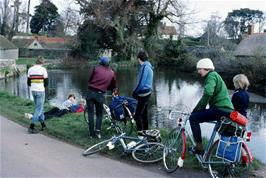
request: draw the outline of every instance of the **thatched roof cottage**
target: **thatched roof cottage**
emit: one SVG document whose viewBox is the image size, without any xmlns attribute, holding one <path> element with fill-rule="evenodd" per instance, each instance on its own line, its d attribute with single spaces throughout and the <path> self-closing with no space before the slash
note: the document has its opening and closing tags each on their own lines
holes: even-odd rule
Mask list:
<svg viewBox="0 0 266 178">
<path fill-rule="evenodd" d="M 254 34 L 250 35 L 241 41 L 234 52 L 234 56 L 239 57 L 261 57 L 266 58 L 266 33 L 261 33 L 257 34 Z"/>
</svg>

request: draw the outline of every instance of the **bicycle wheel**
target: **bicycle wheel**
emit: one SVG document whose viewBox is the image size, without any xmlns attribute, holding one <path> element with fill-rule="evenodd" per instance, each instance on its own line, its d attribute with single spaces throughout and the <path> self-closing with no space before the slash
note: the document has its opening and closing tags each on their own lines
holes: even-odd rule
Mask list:
<svg viewBox="0 0 266 178">
<path fill-rule="evenodd" d="M 163 155 L 163 163 L 166 171 L 170 173 L 175 171 L 178 167 L 178 159 L 183 155 L 181 154 L 185 154 L 185 146 L 182 136 L 181 128 L 175 128 L 169 133 L 167 141 L 164 148 Z"/>
<path fill-rule="evenodd" d="M 154 142 L 148 142 L 144 144 L 141 144 L 135 147 L 135 148 L 132 152 L 132 157 L 137 161 L 144 163 L 152 163 L 157 162 L 161 160 L 163 156 L 163 151 L 164 145 L 160 143 Z"/>
<path fill-rule="evenodd" d="M 89 123 L 88 118 L 87 105 L 86 105 L 84 109 L 84 110 L 83 114 L 85 122 L 88 124 Z"/>
<path fill-rule="evenodd" d="M 242 154 L 247 155 L 247 160 L 244 162 L 241 158 L 240 162 L 233 163 L 231 162 L 226 161 L 216 157 L 216 152 L 218 144 L 218 139 L 211 147 L 207 155 L 206 160 L 211 163 L 209 163 L 208 166 L 209 171 L 212 177 L 238 177 L 240 178 L 245 177 L 249 177 L 249 170 L 251 162 L 251 159 L 249 154 L 248 153 L 247 148 L 242 146 Z M 217 163 L 212 163 L 215 162 Z"/>
<path fill-rule="evenodd" d="M 109 141 L 111 141 L 111 139 L 107 139 L 109 140 L 105 140 L 94 145 L 90 147 L 86 150 L 84 151 L 82 155 L 85 156 L 93 154 L 98 152 L 106 148 Z"/>
</svg>

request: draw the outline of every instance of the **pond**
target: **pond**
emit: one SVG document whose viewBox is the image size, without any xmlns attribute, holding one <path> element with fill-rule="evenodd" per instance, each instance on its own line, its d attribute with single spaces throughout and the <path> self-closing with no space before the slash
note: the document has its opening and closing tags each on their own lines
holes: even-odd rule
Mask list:
<svg viewBox="0 0 266 178">
<path fill-rule="evenodd" d="M 154 74 L 154 87 L 152 95 L 150 99 L 149 113 L 150 123 L 151 127 L 164 128 L 171 128 L 175 126 L 167 117 L 170 110 L 175 108 L 182 103 L 192 109 L 200 98 L 202 94 L 202 87 L 200 77 L 196 77 L 192 74 L 184 73 L 180 73 L 172 69 L 155 69 Z M 53 105 L 57 105 L 63 102 L 69 93 L 74 93 L 78 99 L 85 98 L 87 89 L 87 83 L 90 71 L 88 70 L 48 70 L 49 80 L 49 87 L 46 94 L 46 101 Z M 248 142 L 249 147 L 254 156 L 266 164 L 266 104 L 266 98 L 250 92 L 251 100 L 248 112 L 249 124 L 248 129 L 252 131 L 252 137 L 251 142 Z M 117 71 L 117 84 L 122 95 L 130 97 L 135 85 L 137 72 L 138 68 L 122 69 L 118 68 Z M 0 80 L 0 88 L 8 91 L 16 95 L 26 98 L 30 98 L 30 93 L 26 83 L 26 73 L 18 78 L 10 78 L 6 80 Z M 209 124 L 202 124 L 201 127 L 203 136 L 209 136 L 212 130 L 212 126 Z M 109 103 L 111 97 L 106 97 L 106 103 Z M 230 90 L 231 94 L 234 91 Z"/>
</svg>

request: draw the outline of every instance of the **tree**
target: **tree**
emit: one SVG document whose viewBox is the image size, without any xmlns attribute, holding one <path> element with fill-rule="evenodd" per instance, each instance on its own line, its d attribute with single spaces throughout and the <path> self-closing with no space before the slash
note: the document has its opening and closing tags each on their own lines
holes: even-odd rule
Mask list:
<svg viewBox="0 0 266 178">
<path fill-rule="evenodd" d="M 222 27 L 221 17 L 220 17 L 217 15 L 211 15 L 210 19 L 207 22 L 206 20 L 207 24 L 206 27 L 204 29 L 204 34 L 202 36 L 203 39 L 207 41 L 207 45 L 210 46 L 217 46 L 219 39 L 219 37 L 218 37 Z"/>
<path fill-rule="evenodd" d="M 29 29 L 29 25 L 30 11 L 30 6 L 31 0 L 28 0 L 27 7 L 27 14 L 26 27 L 26 32 L 27 34 Z"/>
<path fill-rule="evenodd" d="M 137 49 L 135 48 L 139 47 L 137 42 L 138 40 L 136 31 L 140 32 L 142 28 L 140 28 L 139 21 L 136 14 L 139 12 L 139 8 L 135 1 L 133 0 L 126 1 L 124 0 L 111 1 L 101 0 L 88 1 L 84 0 L 77 0 L 81 8 L 81 12 L 85 18 L 83 27 L 89 28 L 88 24 L 92 25 L 96 27 L 98 36 L 97 43 L 101 49 L 112 49 L 115 55 L 117 53 L 117 59 L 121 59 L 123 58 L 130 59 L 132 55 L 136 53 Z M 78 36 L 83 36 L 82 32 L 83 33 L 88 31 L 84 28 L 80 28 Z"/>
<path fill-rule="evenodd" d="M 1 24 L 1 30 L 0 28 L 1 35 L 5 36 L 7 34 L 8 22 L 7 23 L 8 19 L 9 5 L 9 0 L 4 0 L 3 4 L 1 4 L 1 21 L 0 26 Z"/>
<path fill-rule="evenodd" d="M 238 36 L 243 34 L 247 30 L 248 26 L 261 21 L 263 17 L 263 12 L 258 10 L 253 10 L 248 8 L 244 8 L 239 10 L 234 10 L 228 14 L 224 22 L 225 28 L 229 36 L 235 39 L 239 37 Z"/>
<path fill-rule="evenodd" d="M 79 26 L 80 26 L 81 22 L 81 19 L 77 13 L 77 11 L 71 8 L 70 4 L 62 13 L 61 16 L 64 27 L 64 33 L 67 34 L 76 34 Z"/>
<path fill-rule="evenodd" d="M 49 34 L 50 32 L 56 28 L 55 26 L 60 23 L 57 23 L 60 21 L 59 18 L 60 17 L 57 11 L 58 10 L 56 6 L 48 0 L 43 0 L 41 4 L 35 7 L 35 10 L 34 15 L 31 20 L 30 22 L 30 26 L 31 32 L 37 34 L 41 31 L 45 33 L 45 32 Z"/>
<path fill-rule="evenodd" d="M 81 14 L 83 14 L 85 21 L 89 21 L 97 26 L 105 32 L 102 34 L 109 34 L 108 40 L 104 39 L 100 41 L 105 42 L 100 46 L 106 46 L 113 49 L 113 52 L 117 53 L 119 58 L 132 59 L 137 52 L 139 48 L 144 48 L 149 51 L 154 51 L 153 45 L 156 43 L 152 40 L 156 40 L 158 35 L 157 31 L 162 19 L 166 18 L 178 24 L 178 17 L 184 15 L 182 4 L 177 0 L 118 0 L 114 1 L 108 0 L 95 0 L 91 1 L 85 0 L 75 0 L 80 4 L 81 10 Z M 104 35 L 100 36 L 104 38 Z"/>
</svg>

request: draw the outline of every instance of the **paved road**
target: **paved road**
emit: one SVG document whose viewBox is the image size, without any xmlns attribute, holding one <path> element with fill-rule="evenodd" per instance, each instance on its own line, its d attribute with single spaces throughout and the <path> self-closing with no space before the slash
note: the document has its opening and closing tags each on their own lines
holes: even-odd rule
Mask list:
<svg viewBox="0 0 266 178">
<path fill-rule="evenodd" d="M 154 166 L 146 166 L 142 167 L 128 164 L 107 158 L 99 155 L 95 155 L 88 157 L 83 157 L 81 154 L 83 150 L 79 148 L 41 134 L 32 135 L 27 133 L 25 128 L 1 116 L 0 115 L 1 133 L 1 157 L 0 177 L 154 177 L 208 177 L 208 174 L 201 172 L 197 172 L 185 170 L 182 169 L 172 174 L 168 174 Z"/>
</svg>

